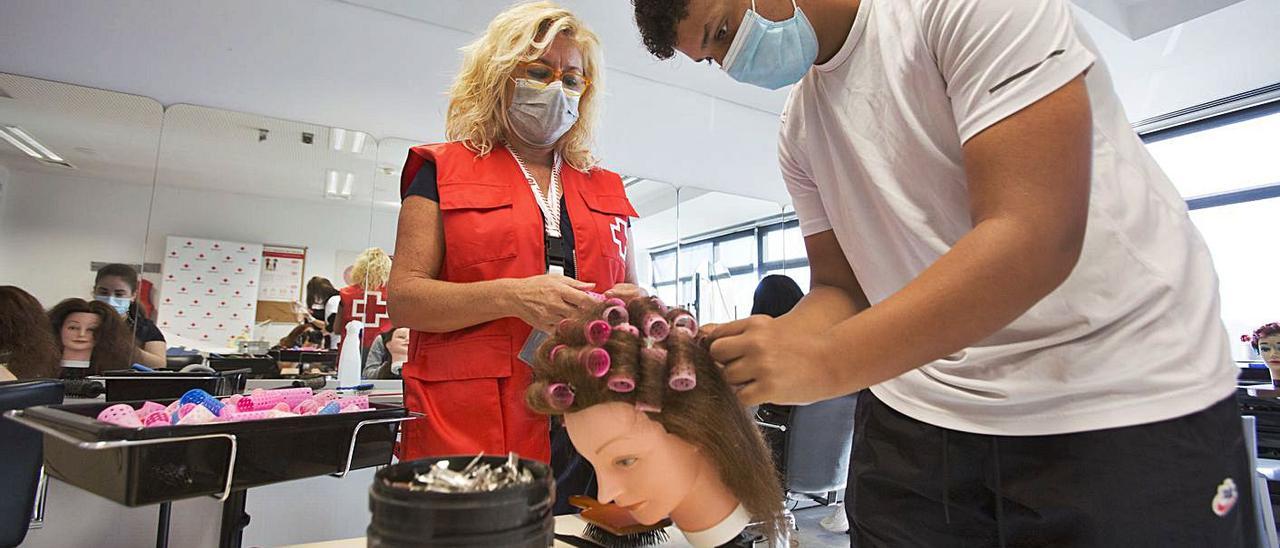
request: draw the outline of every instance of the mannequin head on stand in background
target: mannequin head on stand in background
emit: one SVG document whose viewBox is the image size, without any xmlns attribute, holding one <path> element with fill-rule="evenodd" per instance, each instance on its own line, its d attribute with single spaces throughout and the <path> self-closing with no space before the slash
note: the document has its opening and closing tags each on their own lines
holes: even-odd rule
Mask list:
<svg viewBox="0 0 1280 548">
<path fill-rule="evenodd" d="M 58 375 L 60 361 L 58 348 L 48 327 L 48 319 L 39 301 L 22 289 L 12 286 L 0 286 L 0 380 L 43 378 L 54 378 Z"/>
<path fill-rule="evenodd" d="M 133 348 L 133 340 L 129 327 L 113 307 L 99 301 L 88 301 L 72 297 L 61 302 L 49 311 L 48 318 L 58 351 L 60 352 L 64 376 L 76 373 L 97 374 L 110 369 L 122 369 L 130 367 Z"/>
<path fill-rule="evenodd" d="M 654 524 L 668 517 L 687 534 L 717 528 L 744 508 L 752 522 L 761 522 L 773 537 L 780 533 L 783 494 L 773 465 L 758 431 L 707 352 L 693 340 L 698 326 L 687 310 L 667 309 L 655 299 L 641 298 L 624 305 L 614 298 L 593 308 L 578 321 L 564 321 L 553 337 L 540 348 L 534 364 L 534 378 L 525 399 L 533 410 L 547 415 L 562 415 L 575 448 L 596 467 L 600 502 L 617 504 L 643 524 Z"/>
<path fill-rule="evenodd" d="M 1250 338 L 1250 342 L 1254 351 L 1258 352 L 1260 358 L 1271 372 L 1273 380 L 1280 379 L 1280 323 L 1270 323 L 1260 327 L 1253 332 Z"/>
</svg>

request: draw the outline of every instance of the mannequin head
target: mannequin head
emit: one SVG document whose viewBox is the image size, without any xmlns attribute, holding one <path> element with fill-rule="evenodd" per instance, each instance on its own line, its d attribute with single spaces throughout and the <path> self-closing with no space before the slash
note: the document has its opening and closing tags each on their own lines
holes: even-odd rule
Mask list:
<svg viewBox="0 0 1280 548">
<path fill-rule="evenodd" d="M 1280 371 L 1280 323 L 1270 323 L 1259 328 L 1253 332 L 1251 339 L 1252 346 L 1273 373 L 1273 379 Z"/>
<path fill-rule="evenodd" d="M 649 525 L 669 516 L 683 529 L 697 531 L 686 526 L 716 501 L 719 492 L 734 503 L 704 526 L 713 526 L 741 503 L 756 521 L 764 522 L 769 531 L 776 534 L 782 513 L 782 493 L 776 474 L 760 435 L 707 352 L 693 341 L 698 326 L 689 313 L 680 309 L 665 310 L 658 301 L 645 297 L 622 306 L 615 299 L 592 308 L 578 321 L 564 321 L 550 340 L 539 349 L 526 399 L 532 410 L 549 415 L 563 415 L 573 445 L 596 468 L 601 502 L 612 502 L 629 510 L 636 520 Z"/>
<path fill-rule="evenodd" d="M 133 346 L 133 339 L 126 324 L 113 308 L 102 302 L 73 298 L 62 301 L 49 311 L 49 319 L 55 341 L 63 360 L 90 361 L 90 373 L 95 374 L 105 370 L 127 368 L 130 364 Z"/>
<path fill-rule="evenodd" d="M 390 337 L 386 340 L 385 345 L 392 362 L 402 362 L 408 359 L 410 331 L 408 328 L 396 328 L 390 332 Z"/>
</svg>

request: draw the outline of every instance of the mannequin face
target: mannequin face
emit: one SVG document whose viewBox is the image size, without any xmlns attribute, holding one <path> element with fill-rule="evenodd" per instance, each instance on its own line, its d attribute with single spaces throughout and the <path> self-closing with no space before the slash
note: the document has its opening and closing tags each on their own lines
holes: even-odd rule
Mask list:
<svg viewBox="0 0 1280 548">
<path fill-rule="evenodd" d="M 1270 370 L 1275 371 L 1280 370 L 1280 334 L 1261 337 L 1258 342 L 1259 354 Z"/>
<path fill-rule="evenodd" d="M 392 361 L 406 361 L 408 356 L 408 350 L 410 330 L 407 328 L 398 328 L 394 330 L 392 337 L 388 341 L 386 345 L 388 351 L 392 358 Z"/>
<path fill-rule="evenodd" d="M 625 403 L 611 402 L 590 407 L 582 411 L 565 415 L 565 425 L 575 447 L 594 466 L 599 483 L 599 500 L 604 503 L 612 502 L 628 510 L 635 519 L 644 524 L 654 524 L 669 516 L 689 495 L 702 473 L 709 470 L 710 465 L 695 446 L 667 432 L 662 425 L 648 418 L 646 414 Z"/>
<path fill-rule="evenodd" d="M 94 297 L 105 296 L 110 296 L 132 300 L 135 295 L 131 287 L 123 278 L 116 276 L 107 276 L 98 281 L 94 286 Z"/>
<path fill-rule="evenodd" d="M 98 315 L 85 312 L 76 312 L 68 315 L 64 321 L 61 330 L 61 341 L 65 352 L 91 352 L 94 346 L 96 331 L 101 321 Z"/>
</svg>

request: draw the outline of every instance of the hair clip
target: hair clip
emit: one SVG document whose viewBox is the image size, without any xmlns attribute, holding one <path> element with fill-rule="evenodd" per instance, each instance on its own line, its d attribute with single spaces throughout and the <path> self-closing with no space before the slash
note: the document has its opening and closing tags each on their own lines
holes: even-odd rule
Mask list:
<svg viewBox="0 0 1280 548">
<path fill-rule="evenodd" d="M 630 393 L 635 389 L 636 385 L 635 381 L 631 377 L 619 374 L 614 376 L 607 381 L 606 385 L 611 391 L 619 393 Z"/>
<path fill-rule="evenodd" d="M 682 360 L 672 367 L 668 382 L 668 386 L 673 390 L 682 392 L 691 390 L 696 387 L 696 381 L 695 368 L 687 361 Z"/>
<path fill-rule="evenodd" d="M 649 314 L 644 320 L 643 324 L 644 326 L 643 331 L 646 337 L 652 338 L 656 343 L 666 339 L 670 331 L 670 327 L 666 319 L 657 314 Z"/>
<path fill-rule="evenodd" d="M 625 324 L 629 321 L 629 314 L 624 305 L 613 305 L 603 311 L 602 316 L 610 325 L 619 326 Z"/>
<path fill-rule="evenodd" d="M 572 405 L 575 395 L 571 387 L 564 383 L 555 383 L 547 386 L 547 398 L 550 404 L 554 407 L 561 410 L 566 409 Z"/>
<path fill-rule="evenodd" d="M 607 342 L 612 331 L 610 324 L 604 320 L 594 320 L 586 324 L 584 329 L 588 343 L 594 346 L 599 346 Z"/>
<path fill-rule="evenodd" d="M 581 363 L 591 375 L 596 378 L 600 378 L 607 374 L 610 369 L 611 363 L 611 358 L 607 351 L 601 348 L 594 348 L 580 354 Z"/>
</svg>

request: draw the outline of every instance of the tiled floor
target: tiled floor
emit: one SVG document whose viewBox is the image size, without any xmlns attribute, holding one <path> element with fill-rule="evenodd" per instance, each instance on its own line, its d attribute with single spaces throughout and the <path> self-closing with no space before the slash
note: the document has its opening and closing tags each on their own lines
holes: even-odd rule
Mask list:
<svg viewBox="0 0 1280 548">
<path fill-rule="evenodd" d="M 832 533 L 822 528 L 819 522 L 838 507 L 818 507 L 802 508 L 794 512 L 799 529 L 798 533 L 793 533 L 793 539 L 799 540 L 797 544 L 793 541 L 792 545 L 804 548 L 850 548 L 849 536 L 842 534 Z"/>
</svg>

